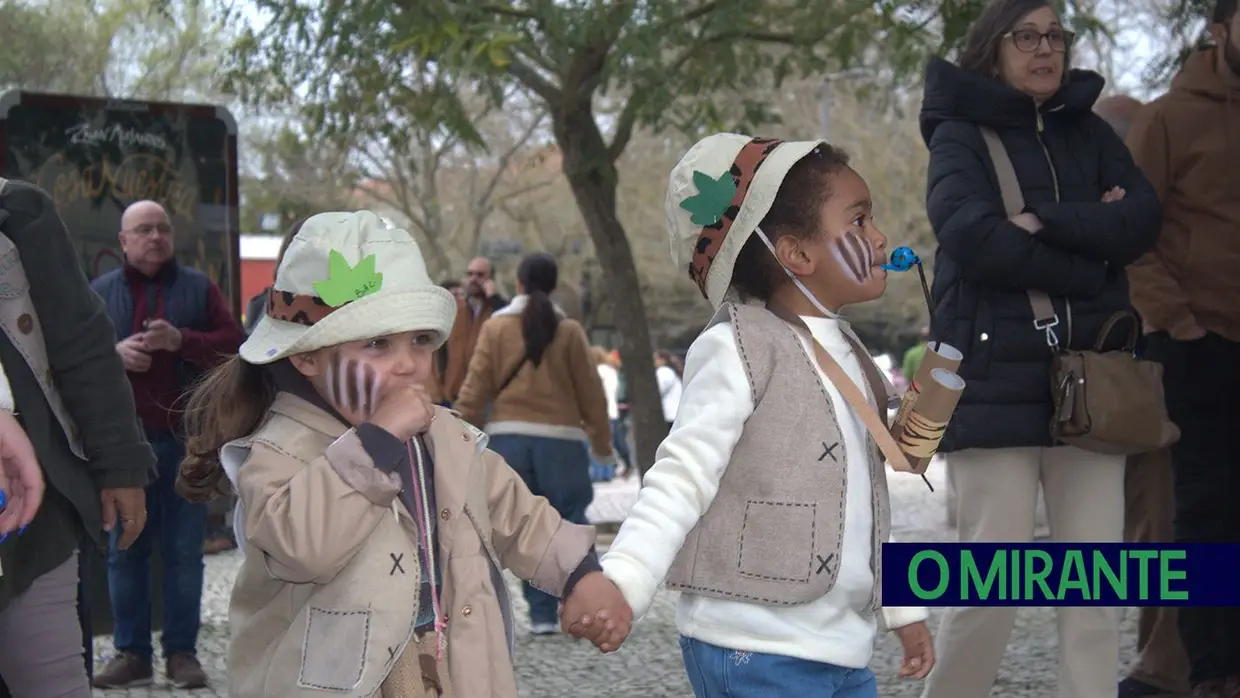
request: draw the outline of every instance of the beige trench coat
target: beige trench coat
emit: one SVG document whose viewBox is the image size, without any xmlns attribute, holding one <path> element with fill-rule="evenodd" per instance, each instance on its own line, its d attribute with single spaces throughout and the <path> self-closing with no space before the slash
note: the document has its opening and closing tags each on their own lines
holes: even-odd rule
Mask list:
<svg viewBox="0 0 1240 698">
<path fill-rule="evenodd" d="M 263 424 L 254 434 L 225 446 L 221 455 L 239 496 L 239 534 L 246 551 L 230 603 L 229 695 L 235 698 L 303 698 L 327 696 L 390 696 L 382 686 L 396 664 L 404 671 L 418 663 L 399 659 L 411 644 L 420 588 L 415 522 L 399 499 L 400 480 L 375 468 L 356 433 L 324 411 L 289 393 L 280 393 Z M 511 605 L 499 570 L 505 568 L 556 596 L 594 543 L 594 529 L 564 522 L 544 498 L 536 497 L 496 453 L 486 450 L 486 436 L 448 410 L 438 409 L 426 441 L 433 458 L 438 534 L 449 683 L 456 698 L 516 698 L 512 659 Z"/>
</svg>

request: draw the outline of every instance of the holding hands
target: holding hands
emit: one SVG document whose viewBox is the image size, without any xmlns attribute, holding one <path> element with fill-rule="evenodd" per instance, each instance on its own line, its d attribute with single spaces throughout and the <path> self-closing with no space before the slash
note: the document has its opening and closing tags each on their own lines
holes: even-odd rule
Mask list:
<svg viewBox="0 0 1240 698">
<path fill-rule="evenodd" d="M 608 653 L 617 650 L 627 637 L 632 627 L 633 612 L 618 588 L 600 572 L 592 572 L 585 575 L 573 588 L 571 595 L 564 600 L 561 612 L 562 629 L 577 639 L 587 639 L 603 652 Z"/>
</svg>

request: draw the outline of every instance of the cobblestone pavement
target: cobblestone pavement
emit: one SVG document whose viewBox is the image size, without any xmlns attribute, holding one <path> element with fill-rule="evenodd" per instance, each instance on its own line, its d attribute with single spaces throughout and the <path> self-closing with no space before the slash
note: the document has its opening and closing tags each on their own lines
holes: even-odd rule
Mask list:
<svg viewBox="0 0 1240 698">
<path fill-rule="evenodd" d="M 649 615 L 635 630 L 623 648 L 615 654 L 602 656 L 590 645 L 565 636 L 535 637 L 528 634 L 525 606 L 515 579 L 510 578 L 519 626 L 517 645 L 517 672 L 522 698 L 691 698 L 680 655 L 674 623 L 675 593 L 662 591 Z M 1057 657 L 1054 609 L 1021 609 L 993 695 L 1004 698 L 1043 698 L 1054 693 Z M 211 689 L 190 692 L 171 690 L 162 677 L 162 666 L 153 687 L 123 691 L 95 691 L 96 698 L 187 696 L 225 696 L 226 613 L 229 589 L 240 560 L 235 552 L 208 557 L 200 656 L 214 684 Z M 953 533 L 946 527 L 943 503 L 944 477 L 936 463 L 928 475 L 937 492 L 932 495 L 918 477 L 890 474 L 894 534 L 900 540 L 953 540 Z M 894 675 L 901 655 L 899 645 L 892 636 L 882 637 L 871 664 L 879 678 L 879 695 L 885 698 L 909 698 L 919 695 L 920 684 L 899 679 Z M 595 511 L 627 510 L 632 484 L 615 483 L 602 490 L 607 493 Z M 1131 657 L 1135 643 L 1136 613 L 1126 612 L 1123 626 L 1124 658 Z M 111 652 L 111 637 L 99 637 L 96 642 L 97 661 Z M 941 613 L 932 614 L 932 628 Z"/>
</svg>

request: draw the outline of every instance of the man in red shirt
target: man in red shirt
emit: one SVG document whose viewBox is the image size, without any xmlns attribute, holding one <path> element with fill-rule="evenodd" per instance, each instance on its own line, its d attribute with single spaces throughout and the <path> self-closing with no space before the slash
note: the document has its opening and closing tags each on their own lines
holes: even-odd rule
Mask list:
<svg viewBox="0 0 1240 698">
<path fill-rule="evenodd" d="M 203 547 L 207 513 L 205 504 L 187 502 L 174 492 L 174 482 L 185 450 L 180 426 L 181 399 L 198 376 L 238 349 L 245 336 L 217 285 L 199 270 L 177 264 L 173 250 L 174 229 L 167 213 L 157 202 L 143 201 L 130 205 L 123 214 L 119 239 L 126 260 L 123 268 L 102 275 L 91 284 L 105 302 L 117 334 L 117 349 L 126 367 L 141 422 L 158 459 L 158 479 L 146 489 L 148 526 L 128 550 L 118 550 L 114 534 L 108 557 L 109 589 L 113 612 L 117 654 L 92 682 L 96 688 L 118 688 L 150 682 L 153 676 L 149 563 L 154 541 L 158 540 L 165 570 L 162 647 L 169 681 L 180 689 L 206 686 L 206 676 L 196 656 L 203 584 Z"/>
</svg>

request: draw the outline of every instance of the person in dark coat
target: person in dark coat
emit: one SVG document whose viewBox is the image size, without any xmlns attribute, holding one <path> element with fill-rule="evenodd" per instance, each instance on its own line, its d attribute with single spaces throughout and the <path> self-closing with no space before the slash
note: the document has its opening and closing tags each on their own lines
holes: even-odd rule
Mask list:
<svg viewBox="0 0 1240 698">
<path fill-rule="evenodd" d="M 1125 461 L 1122 456 L 1101 455 L 1053 443 L 1049 429 L 1052 416 L 1051 347 L 1091 349 L 1107 319 L 1130 308 L 1124 269 L 1155 244 L 1161 210 L 1157 196 L 1110 125 L 1091 111 L 1105 84 L 1099 74 L 1070 68 L 1071 36 L 1046 0 L 994 0 L 971 29 L 958 64 L 933 59 L 927 69 L 920 125 L 930 151 L 927 210 L 936 237 L 933 338 L 959 348 L 965 357 L 959 372 L 968 384 L 942 445 L 958 491 L 958 531 L 962 541 L 1031 541 L 1040 484 L 1046 497 L 1052 539 L 1063 541 L 1122 541 Z M 982 698 L 990 694 L 1014 622 L 1015 608 L 978 607 L 947 610 L 938 637 L 939 664 L 928 680 L 923 698 Z M 1059 698 L 1094 698 L 1114 694 L 1119 651 L 1118 610 L 1105 608 L 1061 608 Z M 979 125 L 995 130 L 1012 161 L 1026 205 L 1026 210 L 1009 218 Z M 1058 320 L 1052 335 L 1035 326 L 1028 290 L 1039 290 L 1051 296 Z M 1120 347 L 1131 327 L 1123 327 L 1106 345 Z"/>
<path fill-rule="evenodd" d="M 265 312 L 272 286 L 269 286 L 251 298 L 247 305 L 244 315 L 244 329 L 247 336 L 252 333 L 253 329 Z M 290 242 L 308 218 L 308 216 L 295 221 L 285 232 L 275 263 L 275 268 L 278 269 L 281 261 Z"/>
<path fill-rule="evenodd" d="M 47 482 L 43 502 L 23 532 L 0 537 L 0 675 L 13 697 L 60 696 L 87 698 L 91 695 L 82 654 L 82 631 L 77 610 L 79 553 L 90 554 L 82 546 L 101 546 L 107 542 L 105 530 L 116 531 L 119 547 L 128 548 L 140 534 L 147 516 L 144 489 L 155 472 L 155 455 L 139 430 L 134 401 L 121 360 L 114 347 L 114 330 L 102 300 L 92 292 L 83 270 L 72 261 L 80 258 L 49 194 L 29 183 L 0 181 L 0 361 L 13 393 L 10 409 L 28 437 Z"/>
</svg>

